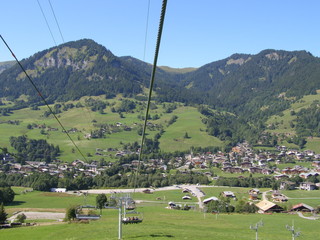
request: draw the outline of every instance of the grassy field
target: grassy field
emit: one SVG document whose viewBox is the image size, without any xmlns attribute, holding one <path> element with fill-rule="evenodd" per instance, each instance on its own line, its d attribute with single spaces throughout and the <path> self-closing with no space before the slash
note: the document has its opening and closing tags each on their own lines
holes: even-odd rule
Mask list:
<svg viewBox="0 0 320 240">
<path fill-rule="evenodd" d="M 85 200 L 84 196 L 80 196 L 63 193 L 59 193 L 43 192 L 37 191 L 27 192 L 26 194 L 22 194 L 20 188 L 14 187 L 13 189 L 16 193 L 14 201 L 11 205 L 7 206 L 7 208 L 43 208 L 47 209 L 52 208 L 57 209 L 64 209 L 71 205 L 84 205 L 86 201 L 89 205 L 95 205 L 95 195 L 89 195 Z"/>
<path fill-rule="evenodd" d="M 283 214 L 264 215 L 256 214 L 246 214 L 242 215 L 236 214 L 221 214 L 218 216 L 211 214 L 206 214 L 196 211 L 183 211 L 166 209 L 164 205 L 143 205 L 139 207 L 139 211 L 143 212 L 144 221 L 140 224 L 136 225 L 127 225 L 123 226 L 123 239 L 213 239 L 217 240 L 246 239 L 255 239 L 255 232 L 249 229 L 249 226 L 256 223 L 261 220 L 264 222 L 264 226 L 259 229 L 259 239 L 277 240 L 280 239 L 290 239 L 290 234 L 285 227 L 287 224 L 291 225 L 293 220 L 296 228 L 299 228 L 302 232 L 303 239 L 317 239 L 318 235 L 318 221 L 311 221 L 299 218 L 295 215 Z M 101 219 L 97 221 L 93 221 L 88 224 L 63 223 L 59 224 L 1 230 L 0 235 L 1 239 L 71 239 L 77 240 L 84 239 L 117 239 L 118 233 L 118 215 L 117 210 L 103 210 L 103 214 Z"/>
<path fill-rule="evenodd" d="M 138 116 L 145 116 L 145 102 L 136 102 L 138 103 L 134 112 L 124 113 L 122 118 L 118 113 L 110 111 L 112 107 L 117 108 L 121 102 L 121 98 L 119 95 L 116 99 L 107 100 L 102 97 L 91 97 L 99 100 L 107 101 L 110 105 L 105 109 L 103 114 L 92 111 L 87 107 L 70 109 L 56 115 L 67 131 L 72 128 L 76 128 L 80 131 L 74 133 L 70 132 L 70 136 L 88 159 L 99 160 L 102 156 L 96 156 L 95 153 L 96 148 L 104 149 L 111 148 L 123 149 L 122 144 L 131 143 L 135 141 L 141 142 L 141 136 L 137 133 L 138 124 L 144 123 Z M 72 161 L 78 158 L 82 158 L 78 152 L 73 150 L 75 148 L 66 134 L 62 132 L 61 125 L 51 116 L 47 117 L 43 117 L 44 112 L 49 110 L 43 105 L 39 110 L 32 110 L 28 108 L 14 111 L 8 116 L 1 116 L 0 121 L 0 147 L 7 147 L 10 151 L 14 151 L 10 145 L 9 140 L 10 136 L 17 136 L 26 135 L 32 139 L 46 139 L 50 144 L 59 145 L 62 152 L 59 160 L 66 161 Z M 151 117 L 158 115 L 159 119 L 155 120 L 150 120 L 150 122 L 163 126 L 165 132 L 159 141 L 161 149 L 165 151 L 189 150 L 191 146 L 221 146 L 224 144 L 218 139 L 208 135 L 205 131 L 205 126 L 201 121 L 201 115 L 195 107 L 188 107 L 177 104 L 177 109 L 167 114 L 163 104 L 159 104 L 155 109 L 150 110 Z M 115 124 L 119 122 L 127 126 L 132 127 L 132 131 L 123 131 L 106 134 L 106 138 L 88 140 L 84 136 L 97 128 L 93 126 L 94 122 L 100 124 Z M 53 128 L 58 128 L 60 131 L 48 131 L 43 134 L 40 133 L 42 129 L 27 129 L 28 124 L 44 124 Z M 160 130 L 153 130 L 147 129 L 146 133 L 148 138 L 153 138 Z M 107 153 L 103 157 L 107 160 L 116 160 L 114 156 L 115 152 Z M 177 121 L 168 127 L 168 123 L 174 114 L 178 117 Z M 19 125 L 5 123 L 10 120 L 16 120 L 21 121 Z M 189 138 L 183 138 L 187 131 Z M 84 98 L 79 100 L 84 105 Z M 77 102 L 67 102 L 76 105 Z"/>
<path fill-rule="evenodd" d="M 295 227 L 302 232 L 301 239 L 317 239 L 319 221 L 313 221 L 300 218 L 296 215 L 288 214 L 274 214 L 270 215 L 254 214 L 221 214 L 217 215 L 205 213 L 195 210 L 186 211 L 165 209 L 168 201 L 179 201 L 184 194 L 180 190 L 160 191 L 150 194 L 135 193 L 134 198 L 149 201 L 138 204 L 137 210 L 142 214 L 144 220 L 141 224 L 123 225 L 123 239 L 212 239 L 217 240 L 246 239 L 255 239 L 255 232 L 249 229 L 251 224 L 254 224 L 261 220 L 264 222 L 264 226 L 259 229 L 259 240 L 266 240 L 291 239 L 290 232 L 286 230 L 285 225 L 290 225 L 294 222 Z M 104 209 L 101 220 L 92 221 L 88 224 L 70 223 L 61 223 L 50 221 L 37 220 L 38 226 L 0 230 L 0 239 L 20 239 L 29 240 L 38 239 L 79 240 L 90 239 L 94 240 L 105 239 L 113 240 L 118 238 L 118 211 L 111 209 Z M 23 188 L 14 188 L 14 191 L 19 194 L 15 199 L 15 205 L 5 207 L 7 212 L 23 208 L 27 208 L 39 211 L 48 211 L 51 207 L 53 211 L 62 211 L 72 203 L 83 204 L 83 197 L 78 197 L 73 195 L 69 196 L 57 193 L 30 192 L 26 194 L 20 194 Z M 237 197 L 246 195 L 248 189 L 244 188 L 209 187 L 201 189 L 206 193 L 206 197 L 212 196 L 217 196 L 222 190 L 233 190 Z M 306 192 L 298 191 L 287 191 L 286 194 L 297 197 L 304 196 Z M 86 203 L 94 205 L 95 195 L 89 195 Z M 315 191 L 310 191 L 308 196 L 316 195 Z M 160 202 L 155 199 L 159 197 L 163 199 Z"/>
<path fill-rule="evenodd" d="M 163 135 L 160 140 L 160 148 L 166 151 L 171 152 L 179 149 L 183 150 L 187 150 L 191 148 L 191 146 L 197 147 L 212 146 L 222 146 L 223 144 L 220 140 L 214 137 L 208 135 L 204 130 L 206 129 L 205 125 L 201 121 L 201 115 L 195 108 L 191 107 L 181 107 L 172 113 L 178 116 L 177 121 L 168 127 Z M 184 138 L 185 133 L 188 133 L 189 138 Z"/>
<path fill-rule="evenodd" d="M 282 193 L 288 197 L 289 197 L 288 203 L 290 206 L 301 203 L 304 203 L 311 206 L 315 208 L 320 205 L 320 191 L 318 190 L 309 191 L 301 190 L 288 190 L 286 191 L 281 191 L 281 193 Z"/>
</svg>

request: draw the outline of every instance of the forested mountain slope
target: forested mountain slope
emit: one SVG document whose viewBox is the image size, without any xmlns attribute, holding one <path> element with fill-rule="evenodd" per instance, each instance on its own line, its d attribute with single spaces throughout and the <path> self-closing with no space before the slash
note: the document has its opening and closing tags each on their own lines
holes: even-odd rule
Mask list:
<svg viewBox="0 0 320 240">
<path fill-rule="evenodd" d="M 287 108 L 293 102 L 307 94 L 315 94 L 317 89 L 320 89 L 320 59 L 304 51 L 292 51 L 265 50 L 256 55 L 240 54 L 235 54 L 225 59 L 207 64 L 192 71 L 180 71 L 169 68 L 158 68 L 154 87 L 155 93 L 154 97 L 160 101 L 172 102 L 176 101 L 188 104 L 207 104 L 217 109 L 223 109 L 249 119 L 265 119 L 269 116 L 280 112 Z M 62 101 L 78 99 L 83 96 L 93 96 L 105 94 L 110 97 L 120 93 L 126 96 L 133 97 L 143 93 L 143 89 L 149 87 L 152 65 L 131 57 L 117 57 L 110 51 L 92 40 L 84 39 L 79 41 L 69 42 L 50 49 L 39 52 L 27 59 L 21 61 L 26 70 L 47 100 L 51 102 L 57 100 Z M 24 94 L 28 96 L 29 103 L 39 102 L 40 100 L 35 91 L 19 67 L 16 65 L 0 73 L 0 97 L 8 97 L 15 99 Z"/>
</svg>

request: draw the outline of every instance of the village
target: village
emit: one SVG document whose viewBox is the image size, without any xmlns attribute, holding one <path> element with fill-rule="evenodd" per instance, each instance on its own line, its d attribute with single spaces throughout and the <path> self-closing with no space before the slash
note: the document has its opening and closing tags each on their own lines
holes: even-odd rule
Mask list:
<svg viewBox="0 0 320 240">
<path fill-rule="evenodd" d="M 314 190 L 318 189 L 320 184 L 316 181 L 312 182 L 306 181 L 311 177 L 317 177 L 320 173 L 320 155 L 308 150 L 301 152 L 302 151 L 287 149 L 285 146 L 277 147 L 278 154 L 274 153 L 260 151 L 256 154 L 247 143 L 242 143 L 233 148 L 229 153 L 220 152 L 216 153 L 186 154 L 182 157 L 176 157 L 170 160 L 162 159 L 150 159 L 143 161 L 133 160 L 129 163 L 122 164 L 123 169 L 131 170 L 137 169 L 139 164 L 146 170 L 159 170 L 165 175 L 169 169 L 175 169 L 183 173 L 190 171 L 205 175 L 211 180 L 219 178 L 219 175 L 215 173 L 215 169 L 220 169 L 222 172 L 231 174 L 228 176 L 236 176 L 240 177 L 248 173 L 254 176 L 255 174 L 266 175 L 280 181 L 280 189 L 295 189 Z M 26 176 L 36 173 L 46 173 L 63 178 L 66 173 L 72 173 L 74 178 L 82 174 L 82 176 L 94 177 L 100 174 L 114 164 L 113 162 L 97 161 L 87 162 L 77 159 L 69 163 L 57 161 L 50 163 L 35 161 L 25 161 L 25 164 L 17 163 L 14 157 L 7 153 L 2 160 L 2 168 L 0 172 L 4 172 L 7 174 L 20 174 Z M 96 149 L 96 154 L 103 156 L 103 152 L 109 152 L 113 151 L 115 157 L 119 158 L 123 156 L 127 156 L 134 153 L 127 150 L 106 149 L 108 150 Z M 299 186 L 290 181 L 290 177 L 298 176 L 303 180 Z M 280 164 L 283 168 L 279 168 Z"/>
</svg>

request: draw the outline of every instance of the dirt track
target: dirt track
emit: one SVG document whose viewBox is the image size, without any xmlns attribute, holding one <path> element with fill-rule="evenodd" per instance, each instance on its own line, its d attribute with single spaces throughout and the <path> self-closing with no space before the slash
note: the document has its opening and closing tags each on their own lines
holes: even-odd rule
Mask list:
<svg viewBox="0 0 320 240">
<path fill-rule="evenodd" d="M 28 220 L 43 219 L 47 219 L 60 220 L 60 221 L 64 219 L 65 217 L 65 213 L 47 212 L 35 212 L 21 211 L 23 212 L 19 212 L 9 218 L 9 221 L 14 219 L 20 214 L 25 214 Z"/>
</svg>

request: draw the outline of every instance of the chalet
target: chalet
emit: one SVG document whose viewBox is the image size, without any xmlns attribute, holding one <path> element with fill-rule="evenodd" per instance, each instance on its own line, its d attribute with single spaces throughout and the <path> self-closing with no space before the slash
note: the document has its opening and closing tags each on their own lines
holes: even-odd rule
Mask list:
<svg viewBox="0 0 320 240">
<path fill-rule="evenodd" d="M 191 197 L 188 195 L 186 195 L 181 198 L 184 200 L 191 200 Z"/>
<path fill-rule="evenodd" d="M 275 162 L 275 159 L 273 158 L 268 158 L 267 161 L 267 163 L 270 163 Z"/>
<path fill-rule="evenodd" d="M 300 160 L 304 159 L 305 157 L 306 156 L 302 153 L 297 153 L 296 156 L 297 159 Z"/>
<path fill-rule="evenodd" d="M 270 169 L 265 168 L 263 169 L 262 169 L 261 173 L 265 175 L 270 175 L 273 171 Z"/>
<path fill-rule="evenodd" d="M 275 202 L 284 202 L 288 201 L 288 198 L 284 195 L 279 193 L 277 194 L 272 194 L 272 200 Z"/>
<path fill-rule="evenodd" d="M 256 155 L 256 159 L 259 160 L 266 160 L 267 159 L 266 155 L 262 154 L 258 154 L 260 155 Z"/>
<path fill-rule="evenodd" d="M 279 189 L 282 190 L 294 190 L 296 187 L 296 183 L 289 181 L 284 181 L 280 182 L 280 184 Z"/>
<path fill-rule="evenodd" d="M 218 198 L 213 196 L 213 197 L 208 198 L 203 200 L 203 203 L 206 204 L 210 203 L 212 201 L 218 201 L 219 199 Z"/>
<path fill-rule="evenodd" d="M 287 175 L 281 174 L 279 175 L 274 175 L 274 178 L 277 180 L 286 179 L 290 177 Z"/>
<path fill-rule="evenodd" d="M 262 168 L 254 167 L 252 167 L 248 169 L 250 173 L 262 173 Z"/>
<path fill-rule="evenodd" d="M 13 166 L 14 170 L 20 171 L 20 170 L 22 166 L 20 163 L 15 163 Z"/>
<path fill-rule="evenodd" d="M 248 161 L 244 162 L 243 162 L 239 165 L 243 168 L 248 168 L 252 167 L 252 163 Z"/>
<path fill-rule="evenodd" d="M 306 155 L 312 157 L 315 155 L 315 152 L 311 150 L 305 150 L 304 153 Z"/>
<path fill-rule="evenodd" d="M 259 160 L 258 164 L 260 165 L 258 166 L 263 166 L 267 164 L 267 160 L 265 159 L 261 159 L 262 160 Z"/>
<path fill-rule="evenodd" d="M 232 173 L 232 169 L 234 168 L 231 167 L 225 167 L 221 169 L 225 172 L 227 172 Z"/>
<path fill-rule="evenodd" d="M 314 210 L 314 208 L 306 204 L 302 203 L 298 204 L 297 204 L 292 207 L 290 211 L 298 211 L 309 212 L 313 212 Z"/>
<path fill-rule="evenodd" d="M 282 170 L 281 173 L 284 174 L 290 175 L 292 170 L 290 169 L 292 168 L 286 168 Z"/>
<path fill-rule="evenodd" d="M 27 173 L 30 173 L 34 171 L 36 169 L 32 166 L 28 165 L 22 165 L 20 169 L 20 171 Z"/>
<path fill-rule="evenodd" d="M 274 203 L 271 202 L 266 200 L 263 200 L 256 204 L 256 205 L 259 209 L 258 213 L 266 213 L 279 212 L 283 211 L 283 208 Z"/>
<path fill-rule="evenodd" d="M 204 159 L 199 157 L 195 157 L 190 160 L 196 165 L 199 165 L 203 163 L 204 161 Z"/>
<path fill-rule="evenodd" d="M 66 188 L 52 188 L 51 187 L 50 192 L 66 192 Z"/>
<path fill-rule="evenodd" d="M 227 197 L 235 198 L 235 196 L 233 192 L 229 191 L 224 191 L 220 194 L 222 194 L 222 196 Z"/>
<path fill-rule="evenodd" d="M 319 176 L 319 173 L 315 172 L 306 172 L 308 173 L 303 173 L 299 174 L 300 177 L 306 179 L 309 177 L 314 176 Z"/>
<path fill-rule="evenodd" d="M 74 166 L 81 165 L 79 164 L 83 165 L 84 163 L 84 161 L 77 159 L 78 160 L 74 160 L 71 164 Z"/>
<path fill-rule="evenodd" d="M 243 173 L 244 171 L 242 168 L 238 167 L 225 167 L 222 169 L 224 172 L 235 173 Z"/>
<path fill-rule="evenodd" d="M 315 183 L 307 182 L 304 182 L 300 183 L 300 190 L 305 190 L 309 191 L 312 190 L 316 190 L 317 188 Z"/>
<path fill-rule="evenodd" d="M 232 167 L 232 164 L 228 161 L 224 162 L 223 163 L 223 167 Z"/>
<path fill-rule="evenodd" d="M 252 200 L 257 200 L 258 198 L 258 194 L 254 193 L 249 193 L 249 199 Z"/>
<path fill-rule="evenodd" d="M 174 202 L 169 202 L 168 204 L 168 208 L 173 209 L 177 206 Z"/>
<path fill-rule="evenodd" d="M 185 188 L 181 191 L 184 193 L 187 193 L 192 191 L 186 188 Z"/>
<path fill-rule="evenodd" d="M 234 147 L 233 147 L 231 151 L 237 153 L 241 153 L 241 147 L 240 146 L 236 146 Z"/>
<path fill-rule="evenodd" d="M 312 164 L 312 166 L 317 168 L 320 167 L 320 161 L 313 161 Z"/>
<path fill-rule="evenodd" d="M 255 188 L 254 189 L 250 189 L 249 191 L 249 195 L 250 193 L 255 194 L 259 194 L 260 192 L 260 190 Z"/>
</svg>

